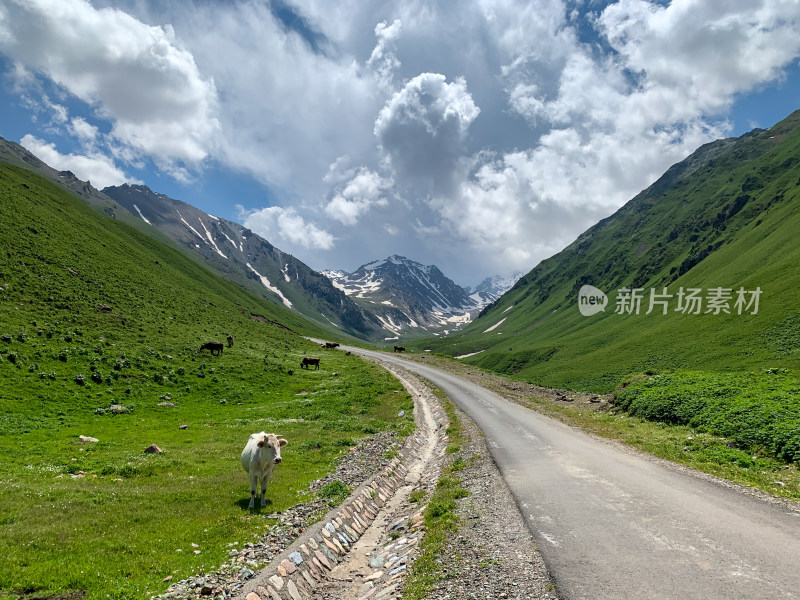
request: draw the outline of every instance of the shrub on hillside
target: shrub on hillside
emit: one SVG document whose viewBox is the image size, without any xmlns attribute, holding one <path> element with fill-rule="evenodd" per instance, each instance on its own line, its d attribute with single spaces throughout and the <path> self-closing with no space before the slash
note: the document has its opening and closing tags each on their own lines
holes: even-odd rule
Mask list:
<svg viewBox="0 0 800 600">
<path fill-rule="evenodd" d="M 630 414 L 652 421 L 689 426 L 697 430 L 728 438 L 744 449 L 764 451 L 788 462 L 800 462 L 800 381 L 776 369 L 759 373 L 737 374 L 682 371 L 654 376 L 638 375 L 631 377 L 616 392 L 616 405 Z"/>
</svg>

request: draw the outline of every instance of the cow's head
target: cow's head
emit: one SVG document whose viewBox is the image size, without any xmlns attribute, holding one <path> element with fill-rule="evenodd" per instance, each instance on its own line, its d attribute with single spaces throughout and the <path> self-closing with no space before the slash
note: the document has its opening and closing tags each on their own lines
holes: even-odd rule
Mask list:
<svg viewBox="0 0 800 600">
<path fill-rule="evenodd" d="M 281 463 L 281 448 L 289 443 L 281 435 L 262 433 L 260 438 L 256 444 L 261 448 L 265 448 L 269 454 L 269 461 L 277 464 Z"/>
</svg>

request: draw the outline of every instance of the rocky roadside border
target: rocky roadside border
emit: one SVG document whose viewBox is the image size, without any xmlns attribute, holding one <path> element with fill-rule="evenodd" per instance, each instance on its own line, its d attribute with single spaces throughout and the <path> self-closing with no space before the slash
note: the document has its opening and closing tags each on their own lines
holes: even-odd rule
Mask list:
<svg viewBox="0 0 800 600">
<path fill-rule="evenodd" d="M 229 544 L 228 561 L 212 572 L 199 574 L 171 584 L 165 593 L 151 598 L 151 600 L 186 600 L 200 598 L 213 598 L 217 600 L 227 600 L 239 592 L 246 582 L 254 578 L 263 564 L 271 562 L 304 532 L 310 524 L 319 521 L 330 510 L 324 500 L 318 499 L 295 505 L 283 511 L 266 515 L 266 519 L 278 521 L 259 538 L 241 545 L 237 543 Z M 371 476 L 387 467 L 391 461 L 386 457 L 397 448 L 396 434 L 389 432 L 381 432 L 363 440 L 342 459 L 332 473 L 312 483 L 308 489 L 312 491 L 320 489 L 332 481 L 341 481 L 352 489 L 357 488 Z M 165 583 L 172 579 L 167 577 Z"/>
<path fill-rule="evenodd" d="M 425 533 L 421 506 L 408 500 L 414 490 L 432 491 L 444 465 L 450 457 L 445 453 L 447 417 L 439 402 L 425 383 L 401 369 L 384 364 L 407 388 L 414 399 L 417 430 L 391 460 L 383 458 L 387 449 L 398 446 L 391 435 L 384 433 L 371 437 L 343 459 L 333 474 L 311 485 L 316 489 L 337 478 L 357 489 L 348 500 L 319 519 L 326 508 L 321 500 L 300 504 L 272 517 L 280 520 L 262 538 L 241 548 L 232 545 L 229 561 L 212 574 L 202 574 L 173 584 L 166 593 L 150 600 L 185 600 L 204 597 L 219 600 L 297 600 L 311 598 L 322 600 L 384 600 L 401 597 L 404 580 L 418 553 L 417 548 Z M 468 417 L 459 411 L 462 428 L 469 443 L 462 445 L 461 456 L 468 457 L 468 466 L 459 472 L 461 484 L 471 495 L 459 504 L 460 529 L 448 540 L 446 550 L 437 559 L 443 576 L 427 599 L 491 598 L 557 599 L 544 565 L 507 486 L 489 454 L 480 432 Z M 267 562 L 268 566 L 259 570 L 258 565 Z"/>
</svg>

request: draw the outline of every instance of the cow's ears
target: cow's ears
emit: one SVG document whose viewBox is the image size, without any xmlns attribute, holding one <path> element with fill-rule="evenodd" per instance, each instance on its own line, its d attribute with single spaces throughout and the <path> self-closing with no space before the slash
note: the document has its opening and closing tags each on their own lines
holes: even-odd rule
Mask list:
<svg viewBox="0 0 800 600">
<path fill-rule="evenodd" d="M 288 443 L 288 441 L 286 439 L 280 438 L 278 441 L 280 447 L 286 446 Z"/>
</svg>

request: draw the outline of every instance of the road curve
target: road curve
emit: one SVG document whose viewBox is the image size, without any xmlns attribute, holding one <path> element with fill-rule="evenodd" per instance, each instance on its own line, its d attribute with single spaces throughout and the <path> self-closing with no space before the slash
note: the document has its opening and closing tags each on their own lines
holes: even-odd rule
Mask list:
<svg viewBox="0 0 800 600">
<path fill-rule="evenodd" d="M 589 436 L 552 419 L 508 401 L 479 386 L 437 368 L 382 353 L 355 348 L 347 348 L 362 355 L 395 363 L 434 382 L 477 423 L 483 432 L 492 455 L 509 486 L 555 580 L 560 597 L 566 600 L 757 599 L 800 598 L 800 513 L 622 449 Z"/>
</svg>

